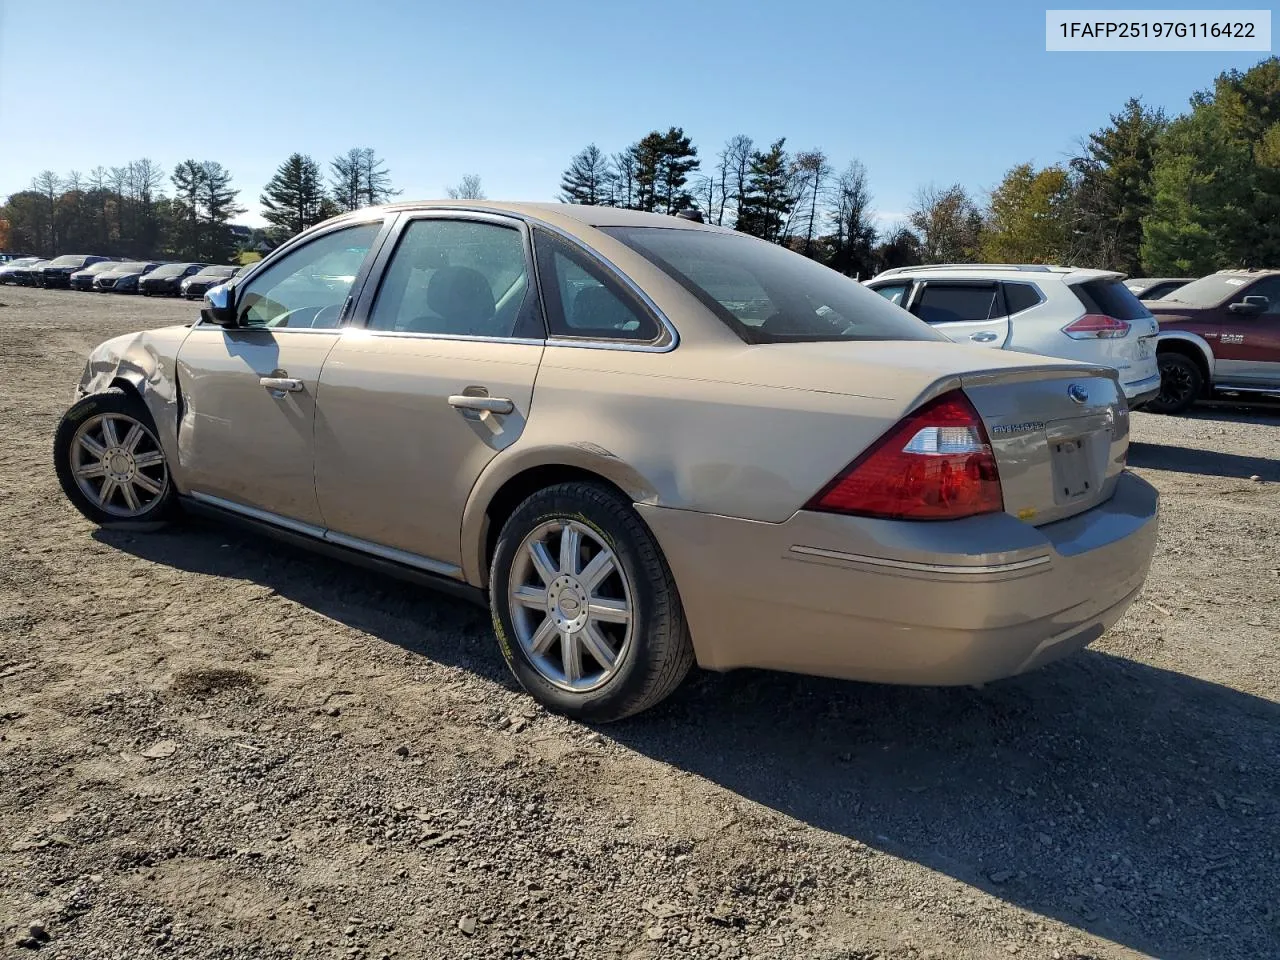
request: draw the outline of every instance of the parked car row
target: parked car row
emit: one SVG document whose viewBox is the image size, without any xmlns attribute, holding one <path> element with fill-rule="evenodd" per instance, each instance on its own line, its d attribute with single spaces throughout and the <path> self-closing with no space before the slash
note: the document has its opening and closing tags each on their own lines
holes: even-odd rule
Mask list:
<svg viewBox="0 0 1280 960">
<path fill-rule="evenodd" d="M 950 339 L 1000 349 L 1104 364 L 1118 371 L 1129 405 L 1160 413 L 1178 413 L 1215 394 L 1280 396 L 1280 270 L 1226 270 L 1201 278 L 1125 278 L 1122 273 L 1040 265 L 960 264 L 893 268 L 865 282 L 874 290 L 923 320 Z"/>
<path fill-rule="evenodd" d="M 0 284 L 11 283 L 22 286 L 33 286 L 103 292 L 132 293 L 193 298 L 201 296 L 212 286 L 230 279 L 239 271 L 240 267 L 187 262 L 135 261 L 91 255 L 65 255 L 49 260 L 32 257 L 14 258 L 0 267 Z"/>
</svg>

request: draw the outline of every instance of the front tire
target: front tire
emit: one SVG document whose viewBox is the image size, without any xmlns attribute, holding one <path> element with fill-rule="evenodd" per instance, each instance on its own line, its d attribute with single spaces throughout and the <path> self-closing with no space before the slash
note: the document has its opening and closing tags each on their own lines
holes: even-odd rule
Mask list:
<svg viewBox="0 0 1280 960">
<path fill-rule="evenodd" d="M 490 572 L 490 603 L 494 626 L 505 661 L 524 689 L 550 710 L 596 723 L 617 720 L 650 708 L 674 691 L 693 665 L 693 650 L 675 582 L 655 540 L 626 499 L 607 486 L 589 482 L 568 482 L 545 488 L 526 499 L 506 521 L 498 538 Z"/>
<path fill-rule="evenodd" d="M 1160 414 L 1178 414 L 1190 408 L 1202 394 L 1204 387 L 1204 378 L 1197 364 L 1181 353 L 1165 352 L 1158 354 L 1158 366 L 1161 377 L 1161 385 L 1159 395 L 1145 405 L 1145 409 Z"/>
<path fill-rule="evenodd" d="M 54 437 L 54 466 L 65 495 L 86 518 L 102 526 L 142 530 L 159 526 L 174 513 L 176 494 L 153 420 L 141 399 L 116 387 L 85 397 L 71 407 L 60 422 Z"/>
</svg>

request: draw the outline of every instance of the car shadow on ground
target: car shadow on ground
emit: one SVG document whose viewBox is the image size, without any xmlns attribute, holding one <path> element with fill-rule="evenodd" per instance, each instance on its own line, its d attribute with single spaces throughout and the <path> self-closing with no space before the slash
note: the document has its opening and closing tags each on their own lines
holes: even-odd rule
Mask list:
<svg viewBox="0 0 1280 960">
<path fill-rule="evenodd" d="M 1139 441 L 1132 441 L 1128 451 L 1128 464 L 1133 467 L 1246 480 L 1256 476 L 1265 481 L 1280 481 L 1280 462 L 1269 458 L 1220 453 L 1194 448 Z"/>
<path fill-rule="evenodd" d="M 617 743 L 806 824 L 925 866 L 1029 910 L 1158 957 L 1280 956 L 1280 892 L 1272 885 L 1280 863 L 1280 704 L 1230 688 L 1099 652 L 1088 651 L 1034 673 L 978 689 L 893 688 L 753 671 L 725 674 L 697 673 L 673 698 L 652 711 L 601 730 Z M 511 688 L 482 609 L 249 534 L 216 530 L 202 524 L 150 536 L 97 532 L 98 540 L 140 557 L 186 570 L 261 583 L 316 612 L 438 662 L 462 667 Z M 1251 891 L 1247 898 L 1218 896 L 1231 888 Z"/>
</svg>

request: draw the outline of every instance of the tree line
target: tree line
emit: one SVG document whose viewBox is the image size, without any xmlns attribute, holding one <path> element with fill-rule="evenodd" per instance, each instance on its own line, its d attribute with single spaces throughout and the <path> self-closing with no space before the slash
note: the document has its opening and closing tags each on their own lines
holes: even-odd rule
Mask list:
<svg viewBox="0 0 1280 960">
<path fill-rule="evenodd" d="M 1249 70 L 1222 73 L 1211 88 L 1193 96 L 1189 112 L 1174 118 L 1131 97 L 1105 126 L 1083 138 L 1070 160 L 1040 168 L 1029 162 L 1014 165 L 984 198 L 960 184 L 920 187 L 903 224 L 878 229 L 864 166 L 854 159 L 837 173 L 823 149 L 788 152 L 785 137 L 760 145 L 747 135 L 732 136 L 707 163 L 681 127 L 653 131 L 621 151 L 610 155 L 592 143 L 575 155 L 562 176 L 560 198 L 566 202 L 607 205 L 667 213 L 697 208 L 708 221 L 787 246 L 850 275 L 865 277 L 887 268 L 918 263 L 959 262 L 1056 263 L 1119 270 L 1132 275 L 1199 275 L 1227 266 L 1280 265 L 1280 60 L 1272 56 Z"/>
<path fill-rule="evenodd" d="M 68 252 L 217 263 L 229 262 L 247 247 L 270 247 L 312 225 L 342 212 L 385 202 L 397 194 L 383 160 L 370 148 L 354 148 L 330 161 L 327 178 L 314 158 L 298 153 L 288 156 L 265 186 L 259 200 L 269 227 L 265 230 L 234 230 L 231 222 L 245 211 L 229 170 L 216 161 L 188 159 L 176 164 L 169 173 L 147 157 L 116 167 L 97 167 L 86 175 L 74 170 L 62 177 L 50 169 L 38 174 L 29 189 L 13 193 L 0 208 L 0 249 L 49 256 Z"/>
</svg>

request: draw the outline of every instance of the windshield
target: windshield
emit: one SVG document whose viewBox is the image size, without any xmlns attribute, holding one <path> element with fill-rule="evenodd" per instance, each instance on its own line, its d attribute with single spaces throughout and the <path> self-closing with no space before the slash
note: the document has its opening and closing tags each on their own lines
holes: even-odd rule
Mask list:
<svg viewBox="0 0 1280 960">
<path fill-rule="evenodd" d="M 1163 298 L 1163 302 L 1177 302 L 1196 307 L 1209 307 L 1216 306 L 1241 293 L 1241 288 L 1252 282 L 1254 278 L 1243 276 L 1215 274 L 1191 282 L 1171 292 Z"/>
<path fill-rule="evenodd" d="M 148 264 L 144 262 L 128 262 L 117 265 L 115 272 L 128 273 L 139 273 L 147 270 Z"/>
<path fill-rule="evenodd" d="M 100 261 L 86 268 L 86 272 L 95 273 L 100 273 L 119 268 L 122 265 L 118 262 L 112 261 Z"/>
<path fill-rule="evenodd" d="M 38 258 L 30 257 L 15 259 L 4 266 L 9 267 L 20 267 L 29 266 L 38 262 Z"/>
<path fill-rule="evenodd" d="M 226 278 L 230 277 L 234 274 L 235 268 L 228 266 L 213 266 L 202 269 L 195 276 L 203 278 Z"/>
<path fill-rule="evenodd" d="M 747 343 L 776 343 L 814 341 L 905 340 L 946 340 L 910 314 L 853 280 L 779 246 L 739 234 L 674 228 L 613 227 L 602 230 L 636 251 L 684 286 Z"/>
<path fill-rule="evenodd" d="M 70 266 L 81 266 L 88 257 L 71 255 L 63 255 L 49 262 L 49 266 L 57 267 Z"/>
<path fill-rule="evenodd" d="M 177 276 L 182 274 L 192 265 L 179 263 L 181 264 L 167 264 L 156 267 L 151 273 L 152 277 L 159 278 L 171 276 Z"/>
</svg>

